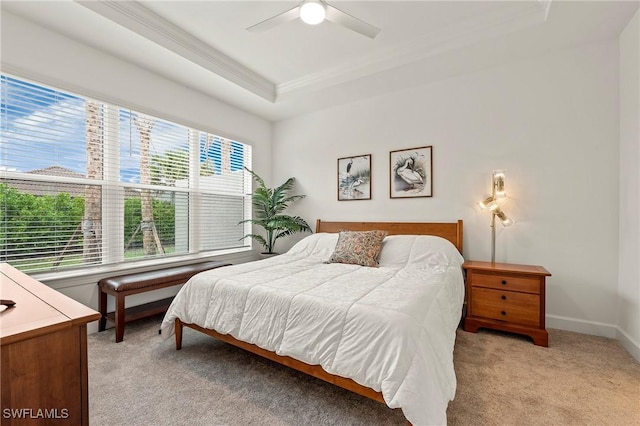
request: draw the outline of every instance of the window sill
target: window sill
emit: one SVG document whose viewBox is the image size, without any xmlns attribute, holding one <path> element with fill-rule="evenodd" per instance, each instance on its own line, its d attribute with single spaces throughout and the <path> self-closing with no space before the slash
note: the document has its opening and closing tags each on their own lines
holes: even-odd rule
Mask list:
<svg viewBox="0 0 640 426">
<path fill-rule="evenodd" d="M 35 279 L 55 289 L 59 289 L 84 285 L 89 282 L 96 283 L 101 279 L 106 277 L 140 272 L 167 267 L 186 265 L 205 260 L 224 260 L 233 263 L 242 263 L 257 259 L 255 253 L 250 247 L 237 249 L 216 251 L 217 252 L 202 253 L 195 255 L 179 256 L 167 258 L 158 258 L 141 261 L 125 262 L 59 272 L 51 272 L 30 275 Z"/>
</svg>

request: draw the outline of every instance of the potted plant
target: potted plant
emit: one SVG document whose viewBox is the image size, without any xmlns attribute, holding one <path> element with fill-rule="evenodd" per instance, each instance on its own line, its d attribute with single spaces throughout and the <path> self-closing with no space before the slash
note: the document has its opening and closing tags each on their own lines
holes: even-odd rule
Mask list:
<svg viewBox="0 0 640 426">
<path fill-rule="evenodd" d="M 254 191 L 252 195 L 252 202 L 254 209 L 255 218 L 242 221 L 238 223 L 244 223 L 248 222 L 261 227 L 265 230 L 266 236 L 255 234 L 247 234 L 243 238 L 251 237 L 263 246 L 265 250 L 262 255 L 272 255 L 276 254 L 273 250 L 277 239 L 299 232 L 311 231 L 311 229 L 305 220 L 298 216 L 289 216 L 282 213 L 288 206 L 293 201 L 304 198 L 306 195 L 288 195 L 293 185 L 295 178 L 291 177 L 282 184 L 276 188 L 268 188 L 263 179 L 254 172 L 245 167 L 259 185 Z"/>
</svg>

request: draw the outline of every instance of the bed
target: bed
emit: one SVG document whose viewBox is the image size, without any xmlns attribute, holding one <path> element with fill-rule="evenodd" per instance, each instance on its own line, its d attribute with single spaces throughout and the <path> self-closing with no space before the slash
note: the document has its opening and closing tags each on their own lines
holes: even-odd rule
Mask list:
<svg viewBox="0 0 640 426">
<path fill-rule="evenodd" d="M 318 219 L 315 233 L 301 240 L 285 254 L 263 260 L 225 267 L 197 274 L 189 280 L 176 296 L 162 322 L 162 334 L 166 339 L 175 334 L 176 349 L 182 348 L 182 327 L 188 327 L 395 408 L 400 408 L 408 421 L 414 425 L 446 424 L 446 407 L 455 395 L 456 381 L 453 363 L 453 351 L 456 329 L 460 321 L 464 296 L 462 245 L 463 229 L 461 220 L 450 223 L 355 222 L 325 222 Z M 372 231 L 386 231 L 376 267 L 327 262 L 335 257 L 336 246 L 344 231 Z"/>
</svg>

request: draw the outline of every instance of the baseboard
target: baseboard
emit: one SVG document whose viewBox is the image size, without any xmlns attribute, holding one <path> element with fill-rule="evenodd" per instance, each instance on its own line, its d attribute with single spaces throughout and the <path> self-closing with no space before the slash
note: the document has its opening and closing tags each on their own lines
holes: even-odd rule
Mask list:
<svg viewBox="0 0 640 426">
<path fill-rule="evenodd" d="M 621 345 L 640 363 L 640 344 L 636 341 L 623 330 L 619 328 L 617 330 L 617 338 Z"/>
<path fill-rule="evenodd" d="M 592 321 L 583 320 L 574 318 L 551 315 L 546 315 L 546 327 L 586 334 L 604 337 L 618 340 L 621 345 L 640 363 L 640 344 L 625 332 L 615 325 Z"/>
<path fill-rule="evenodd" d="M 98 332 L 98 321 L 94 321 L 94 322 L 88 324 L 87 327 L 87 333 L 89 334 L 93 334 Z M 106 328 L 111 328 L 114 326 L 108 323 Z"/>
<path fill-rule="evenodd" d="M 546 315 L 546 327 L 592 335 L 616 339 L 619 331 L 615 325 L 567 317 L 552 315 Z"/>
</svg>

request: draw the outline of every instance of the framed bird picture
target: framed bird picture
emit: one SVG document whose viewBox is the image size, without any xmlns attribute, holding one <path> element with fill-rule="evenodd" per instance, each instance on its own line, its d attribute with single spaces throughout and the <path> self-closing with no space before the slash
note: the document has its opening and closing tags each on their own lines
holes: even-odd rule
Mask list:
<svg viewBox="0 0 640 426">
<path fill-rule="evenodd" d="M 390 153 L 390 198 L 432 197 L 433 188 L 432 157 L 432 146 L 414 148 L 392 151 Z"/>
<path fill-rule="evenodd" d="M 371 154 L 340 158 L 338 159 L 337 164 L 338 174 L 337 172 L 338 188 L 338 201 L 357 200 L 371 200 Z"/>
</svg>

